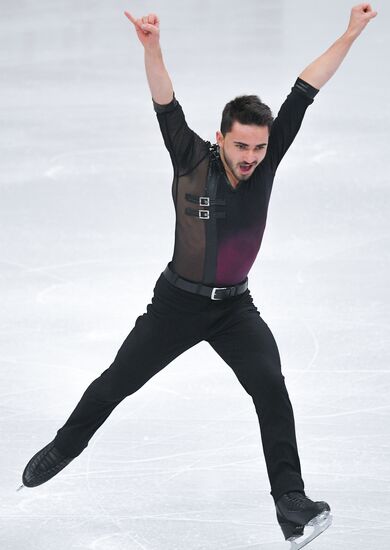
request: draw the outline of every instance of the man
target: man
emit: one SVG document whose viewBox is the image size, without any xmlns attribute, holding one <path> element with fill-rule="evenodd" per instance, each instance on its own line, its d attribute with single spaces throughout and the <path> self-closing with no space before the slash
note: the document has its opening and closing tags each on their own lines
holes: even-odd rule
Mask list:
<svg viewBox="0 0 390 550">
<path fill-rule="evenodd" d="M 330 506 L 325 502 L 314 502 L 305 495 L 296 441 L 293 412 L 282 373 L 277 345 L 269 328 L 260 315 L 249 292 L 247 275 L 258 253 L 265 227 L 269 200 L 277 167 L 297 134 L 306 111 L 318 92 L 337 70 L 352 44 L 375 14 L 369 4 L 360 4 L 352 9 L 348 29 L 331 47 L 300 74 L 274 121 L 270 109 L 256 96 L 240 96 L 224 107 L 220 131 L 216 133 L 217 144 L 210 145 L 189 128 L 165 67 L 160 47 L 158 17 L 153 13 L 138 20 L 126 11 L 144 48 L 146 74 L 161 131 L 172 161 L 174 172 L 172 192 L 176 213 L 175 244 L 173 258 L 157 281 L 147 312 L 137 318 L 135 326 L 119 350 L 112 365 L 90 384 L 72 414 L 53 440 L 30 460 L 23 473 L 24 486 L 34 487 L 48 481 L 82 452 L 95 432 L 119 403 L 138 389 L 181 353 L 202 341 L 207 341 L 233 370 L 241 384 L 252 397 L 259 420 L 263 449 L 278 521 L 286 540 L 291 540 L 293 549 L 301 548 L 331 524 Z"/>
</svg>

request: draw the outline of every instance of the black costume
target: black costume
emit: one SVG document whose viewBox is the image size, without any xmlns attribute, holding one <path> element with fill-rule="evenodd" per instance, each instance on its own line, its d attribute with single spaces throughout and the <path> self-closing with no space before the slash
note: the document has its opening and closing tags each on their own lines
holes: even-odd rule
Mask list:
<svg viewBox="0 0 390 550">
<path fill-rule="evenodd" d="M 299 129 L 306 110 L 318 91 L 298 78 L 272 125 L 266 156 L 247 181 L 241 181 L 236 188 L 232 187 L 226 175 L 216 147 L 203 140 L 188 127 L 182 110 L 176 99 L 166 106 L 154 104 L 164 141 L 171 157 L 174 170 L 172 193 L 176 211 L 175 245 L 172 263 L 172 270 L 187 279 L 215 287 L 237 284 L 245 279 L 258 253 L 266 223 L 268 205 L 276 169 Z"/>
<path fill-rule="evenodd" d="M 58 431 L 54 443 L 64 456 L 76 457 L 86 447 L 90 438 L 118 404 L 128 395 L 135 392 L 153 376 L 183 352 L 201 341 L 207 341 L 233 370 L 241 384 L 252 397 L 259 420 L 264 453 L 274 501 L 288 491 L 300 491 L 304 489 L 296 443 L 293 413 L 281 370 L 278 348 L 270 330 L 253 303 L 247 284 L 247 275 L 259 250 L 266 222 L 267 210 L 276 169 L 299 129 L 305 112 L 318 91 L 299 78 L 281 108 L 273 124 L 266 156 L 247 181 L 243 181 L 234 189 L 228 181 L 216 147 L 203 140 L 188 128 L 181 108 L 175 97 L 166 107 L 154 104 L 165 143 L 171 156 L 174 172 L 172 192 L 177 218 L 173 259 L 157 280 L 152 300 L 145 313 L 137 318 L 134 328 L 121 346 L 111 366 L 92 382 L 64 426 Z M 224 299 L 215 299 L 183 289 L 190 281 L 199 288 L 242 285 Z"/>
</svg>

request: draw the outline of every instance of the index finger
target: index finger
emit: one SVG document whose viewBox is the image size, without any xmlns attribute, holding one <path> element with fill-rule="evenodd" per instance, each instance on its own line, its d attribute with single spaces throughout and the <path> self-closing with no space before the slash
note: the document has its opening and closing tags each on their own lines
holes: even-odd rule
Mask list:
<svg viewBox="0 0 390 550">
<path fill-rule="evenodd" d="M 134 16 L 131 16 L 133 15 L 126 11 L 124 13 L 127 17 L 134 25 L 139 27 L 139 25 L 135 17 L 134 19 Z"/>
</svg>

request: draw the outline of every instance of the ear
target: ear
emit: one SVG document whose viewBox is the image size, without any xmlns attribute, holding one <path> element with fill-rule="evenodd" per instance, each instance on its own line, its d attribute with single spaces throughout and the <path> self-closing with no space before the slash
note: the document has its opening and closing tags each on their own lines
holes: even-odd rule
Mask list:
<svg viewBox="0 0 390 550">
<path fill-rule="evenodd" d="M 224 139 L 224 138 L 221 132 L 219 131 L 217 131 L 216 134 L 216 140 L 219 146 L 223 145 Z"/>
</svg>

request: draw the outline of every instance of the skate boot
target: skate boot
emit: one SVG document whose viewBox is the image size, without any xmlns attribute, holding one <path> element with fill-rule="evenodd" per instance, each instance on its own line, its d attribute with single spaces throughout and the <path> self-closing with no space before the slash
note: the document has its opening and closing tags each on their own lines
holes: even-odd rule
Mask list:
<svg viewBox="0 0 390 550">
<path fill-rule="evenodd" d="M 35 487 L 47 481 L 53 477 L 69 464 L 75 457 L 69 457 L 63 456 L 55 446 L 53 441 L 52 441 L 33 456 L 25 467 L 22 477 L 23 485 L 19 488 L 26 487 Z"/>
<path fill-rule="evenodd" d="M 277 519 L 286 540 L 288 540 L 291 544 L 290 550 L 298 550 L 306 545 L 320 534 L 331 525 L 332 519 L 329 505 L 324 501 L 314 502 L 307 497 L 303 492 L 293 491 L 285 494 L 280 497 L 276 503 Z"/>
</svg>

